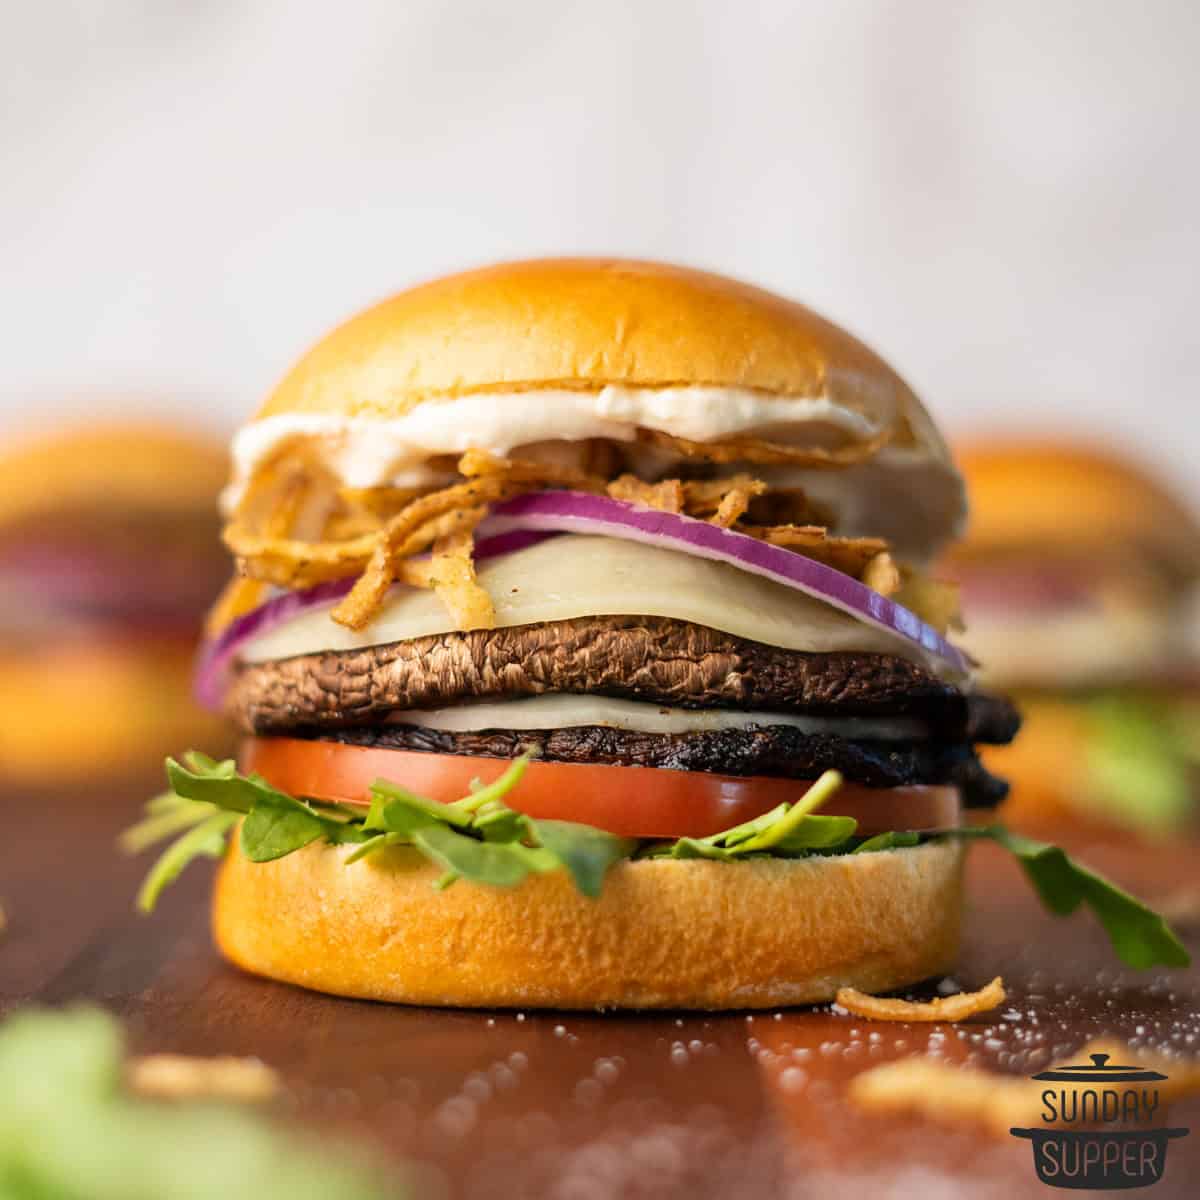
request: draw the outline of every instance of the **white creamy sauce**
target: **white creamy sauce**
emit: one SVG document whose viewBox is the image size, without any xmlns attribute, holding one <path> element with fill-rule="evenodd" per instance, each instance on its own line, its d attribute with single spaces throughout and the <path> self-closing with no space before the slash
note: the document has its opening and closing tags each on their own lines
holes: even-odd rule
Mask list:
<svg viewBox="0 0 1200 1200">
<path fill-rule="evenodd" d="M 749 389 L 698 386 L 655 388 L 609 386 L 596 390 L 540 388 L 510 393 L 475 393 L 422 404 L 400 418 L 294 413 L 272 415 L 241 428 L 233 442 L 234 478 L 230 498 L 234 501 L 257 467 L 291 442 L 317 440 L 326 464 L 350 487 L 370 487 L 415 479 L 410 473 L 432 455 L 461 453 L 472 447 L 503 455 L 522 445 L 557 440 L 576 441 L 593 437 L 633 442 L 638 427 L 662 431 L 690 440 L 704 441 L 749 434 L 787 442 L 814 427 L 837 430 L 858 438 L 870 438 L 881 428 L 866 415 L 826 398 L 771 395 Z"/>
<path fill-rule="evenodd" d="M 277 414 L 251 423 L 240 430 L 233 442 L 234 478 L 221 499 L 226 511 L 233 511 L 258 467 L 289 446 L 306 444 L 346 486 L 441 487 L 450 481 L 427 465 L 429 456 L 461 453 L 471 448 L 550 460 L 558 449 L 587 438 L 603 438 L 626 444 L 631 467 L 649 479 L 668 476 L 681 459 L 677 452 L 634 442 L 639 426 L 702 442 L 749 434 L 785 443 L 830 446 L 845 436 L 864 439 L 880 433 L 881 425 L 857 410 L 826 397 L 779 396 L 747 389 L 696 386 L 657 388 L 610 386 L 595 390 L 539 388 L 516 392 L 476 393 L 422 404 L 400 418 L 301 413 Z M 898 556 L 922 566 L 946 540 L 959 535 L 966 516 L 962 481 L 946 459 L 933 451 L 886 445 L 871 461 L 834 470 L 777 466 L 753 466 L 754 473 L 775 485 L 801 487 L 833 513 L 835 531 L 846 536 L 881 536 L 890 540 Z M 922 423 L 920 430 L 925 445 L 938 446 L 937 432 Z"/>
<path fill-rule="evenodd" d="M 569 533 L 481 564 L 478 577 L 494 601 L 498 628 L 595 616 L 670 617 L 784 649 L 815 652 L 856 651 L 892 654 L 918 663 L 937 676 L 954 678 L 951 666 L 927 654 L 919 644 L 861 621 L 820 600 L 728 565 L 622 539 Z M 245 661 L 263 661 L 325 651 L 345 651 L 449 632 L 455 627 L 444 605 L 433 592 L 398 586 L 366 629 L 357 633 L 331 620 L 328 606 L 309 611 L 248 641 L 241 654 Z"/>
<path fill-rule="evenodd" d="M 789 726 L 811 734 L 832 734 L 851 739 L 910 741 L 922 739 L 929 733 L 922 721 L 906 718 L 825 717 L 784 713 L 722 709 L 693 710 L 598 696 L 557 694 L 506 701 L 471 703 L 433 710 L 404 710 L 391 715 L 388 723 L 420 726 L 448 732 L 470 732 L 494 729 L 526 730 L 566 728 L 597 725 L 653 734 L 677 734 L 746 728 L 752 726 Z"/>
</svg>

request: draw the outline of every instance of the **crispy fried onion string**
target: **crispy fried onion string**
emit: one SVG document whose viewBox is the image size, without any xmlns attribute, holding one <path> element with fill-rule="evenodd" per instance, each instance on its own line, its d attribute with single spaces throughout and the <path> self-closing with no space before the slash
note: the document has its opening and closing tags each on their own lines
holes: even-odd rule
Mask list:
<svg viewBox="0 0 1200 1200">
<path fill-rule="evenodd" d="M 868 563 L 874 558 L 888 550 L 888 542 L 878 538 L 851 538 L 831 536 L 823 526 L 797 526 L 793 525 L 759 526 L 740 524 L 736 530 L 772 544 L 797 551 L 856 578 L 860 578 Z"/>
<path fill-rule="evenodd" d="M 357 631 L 367 627 L 395 581 L 435 590 L 462 629 L 493 627 L 495 619 L 491 601 L 475 577 L 473 558 L 474 531 L 492 504 L 545 486 L 591 492 L 705 520 L 799 552 L 862 580 L 887 596 L 924 586 L 899 572 L 882 539 L 831 537 L 800 488 L 774 488 L 750 474 L 739 473 L 712 479 L 666 479 L 651 483 L 627 473 L 612 479 L 587 468 L 604 468 L 606 459 L 592 448 L 572 462 L 503 457 L 478 448 L 433 464 L 457 482 L 432 490 L 387 487 L 353 488 L 341 486 L 316 464 L 304 460 L 262 471 L 222 536 L 237 560 L 239 576 L 226 589 L 209 619 L 211 630 L 260 603 L 267 585 L 298 588 L 358 575 L 351 592 L 333 609 L 333 619 Z M 745 437 L 716 447 L 642 430 L 639 437 L 687 456 L 716 463 L 739 460 L 834 466 L 866 460 L 887 438 L 836 450 L 790 447 Z M 432 550 L 431 559 L 414 558 Z"/>
<path fill-rule="evenodd" d="M 835 996 L 837 1005 L 853 1015 L 872 1020 L 918 1022 L 955 1022 L 977 1014 L 989 1011 L 1004 1003 L 1006 994 L 1001 977 L 997 977 L 979 991 L 961 993 L 924 1002 L 916 1002 L 893 998 L 873 996 L 848 987 L 839 989 Z"/>
<path fill-rule="evenodd" d="M 638 440 L 660 448 L 673 451 L 689 459 L 721 464 L 744 462 L 759 464 L 785 464 L 818 468 L 836 468 L 858 464 L 871 460 L 891 439 L 893 431 L 889 429 L 868 440 L 837 448 L 790 445 L 753 437 L 739 437 L 726 439 L 718 443 L 697 442 L 654 430 L 638 428 Z"/>
<path fill-rule="evenodd" d="M 608 484 L 607 494 L 614 499 L 634 503 L 676 514 L 684 511 L 684 487 L 678 479 L 670 479 L 655 483 L 647 483 L 630 474 L 625 474 Z"/>
<path fill-rule="evenodd" d="M 458 460 L 458 471 L 467 481 L 412 500 L 385 523 L 382 530 L 373 537 L 368 560 L 352 590 L 332 612 L 333 619 L 355 630 L 365 628 L 380 606 L 389 587 L 400 576 L 421 586 L 432 586 L 458 622 L 469 620 L 472 624 L 458 624 L 459 628 L 491 628 L 496 620 L 490 599 L 476 581 L 471 556 L 474 530 L 492 503 L 541 487 L 553 486 L 592 491 L 602 490 L 603 481 L 570 466 L 502 458 L 480 450 L 469 450 Z M 404 560 L 433 546 L 435 554 L 427 575 L 419 568 L 416 574 L 399 569 Z"/>
<path fill-rule="evenodd" d="M 454 619 L 456 628 L 460 630 L 486 629 L 495 628 L 496 616 L 491 597 L 477 582 L 473 555 L 474 541 L 472 532 L 464 530 L 440 538 L 434 543 L 430 572 L 431 585 Z"/>
<path fill-rule="evenodd" d="M 897 592 L 901 585 L 901 573 L 888 552 L 882 551 L 871 558 L 867 563 L 860 578 L 864 584 L 884 596 L 891 596 Z"/>
</svg>

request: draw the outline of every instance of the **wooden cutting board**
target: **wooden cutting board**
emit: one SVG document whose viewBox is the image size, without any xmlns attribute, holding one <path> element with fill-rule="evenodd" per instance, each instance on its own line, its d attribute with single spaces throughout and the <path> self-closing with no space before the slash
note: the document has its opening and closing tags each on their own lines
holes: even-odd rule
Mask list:
<svg viewBox="0 0 1200 1200">
<path fill-rule="evenodd" d="M 121 1016 L 136 1050 L 257 1056 L 278 1069 L 289 1087 L 286 1119 L 304 1123 L 319 1136 L 363 1138 L 407 1165 L 418 1197 L 602 1199 L 611 1196 L 713 1198 L 884 1196 L 1044 1197 L 1051 1193 L 1034 1179 L 1029 1142 L 909 1118 L 864 1115 L 847 1099 L 846 1082 L 868 1066 L 930 1048 L 931 1026 L 873 1024 L 820 1009 L 725 1015 L 616 1015 L 421 1010 L 334 999 L 247 977 L 220 962 L 205 928 L 208 865 L 193 867 L 150 919 L 135 914 L 131 901 L 145 863 L 124 860 L 112 844 L 154 780 L 102 791 L 0 797 L 6 835 L 0 843 L 0 899 L 9 923 L 0 938 L 0 1009 L 90 999 Z M 1021 1075 L 1103 1033 L 1200 1056 L 1200 969 L 1140 973 L 1121 969 L 1090 917 L 1054 920 L 1041 912 L 1014 866 L 990 845 L 972 850 L 966 942 L 957 981 L 970 988 L 1002 973 L 1011 995 L 1003 1010 L 958 1027 L 940 1041 L 939 1056 Z M 1200 884 L 1200 854 L 1110 844 L 1092 848 L 1092 862 L 1147 897 L 1177 899 Z M 1200 1105 L 1193 1100 L 1172 1110 L 1171 1122 L 1193 1127 L 1193 1136 L 1172 1143 L 1165 1180 L 1144 1194 L 1156 1200 L 1196 1195 L 1200 1152 Z M 1200 927 L 1194 914 L 1185 936 L 1194 955 L 1200 954 Z"/>
</svg>

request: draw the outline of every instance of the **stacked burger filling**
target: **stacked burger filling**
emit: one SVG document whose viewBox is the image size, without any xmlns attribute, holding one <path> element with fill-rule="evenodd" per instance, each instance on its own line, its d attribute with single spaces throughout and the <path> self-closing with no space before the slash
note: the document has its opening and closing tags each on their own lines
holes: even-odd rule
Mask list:
<svg viewBox="0 0 1200 1200">
<path fill-rule="evenodd" d="M 532 752 L 539 760 L 810 780 L 833 768 L 847 779 L 876 789 L 925 784 L 955 786 L 968 806 L 991 806 L 1004 796 L 1007 786 L 981 766 L 973 744 L 1009 742 L 1019 719 L 1005 699 L 963 691 L 895 653 L 845 651 L 818 653 L 784 649 L 677 619 L 631 615 L 580 618 L 492 630 L 456 631 L 360 649 L 304 654 L 240 667 L 229 692 L 228 710 L 240 729 L 250 735 L 328 740 L 353 745 L 499 758 Z"/>
<path fill-rule="evenodd" d="M 490 267 L 404 291 L 337 328 L 300 360 L 235 439 L 223 537 L 238 570 L 213 612 L 196 679 L 200 698 L 229 715 L 244 737 L 236 762 L 192 752 L 166 764 L 170 788 L 125 839 L 134 849 L 176 835 L 149 874 L 138 901 L 145 910 L 191 858 L 226 854 L 213 898 L 213 932 L 226 957 L 250 971 L 339 994 L 431 1004 L 730 1008 L 831 1000 L 841 984 L 887 991 L 950 969 L 957 949 L 965 843 L 987 837 L 1016 855 L 1053 911 L 1096 908 L 1127 963 L 1184 962 L 1186 953 L 1153 913 L 1043 844 L 962 820 L 961 806 L 994 806 L 1007 789 L 979 763 L 977 745 L 1008 742 L 1019 722 L 1009 703 L 976 690 L 973 663 L 949 638 L 959 627 L 956 591 L 926 571 L 966 519 L 964 486 L 938 430 L 906 383 L 860 342 L 798 304 L 725 278 L 667 265 L 615 260 L 547 260 Z"/>
</svg>

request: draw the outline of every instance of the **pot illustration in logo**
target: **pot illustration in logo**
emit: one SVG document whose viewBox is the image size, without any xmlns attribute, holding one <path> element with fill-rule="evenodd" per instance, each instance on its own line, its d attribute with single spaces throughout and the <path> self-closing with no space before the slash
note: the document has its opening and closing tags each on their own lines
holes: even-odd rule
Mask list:
<svg viewBox="0 0 1200 1200">
<path fill-rule="evenodd" d="M 1067 1066 L 1034 1075 L 1034 1080 L 1060 1085 L 1042 1090 L 1042 1127 L 1009 1129 L 1014 1136 L 1031 1140 L 1035 1169 L 1040 1180 L 1048 1186 L 1077 1189 L 1130 1189 L 1150 1186 L 1162 1179 L 1169 1141 L 1185 1136 L 1189 1130 L 1155 1125 L 1159 1104 L 1158 1084 L 1168 1077 L 1160 1073 L 1130 1065 L 1109 1064 L 1107 1054 L 1092 1054 L 1092 1063 Z"/>
</svg>

